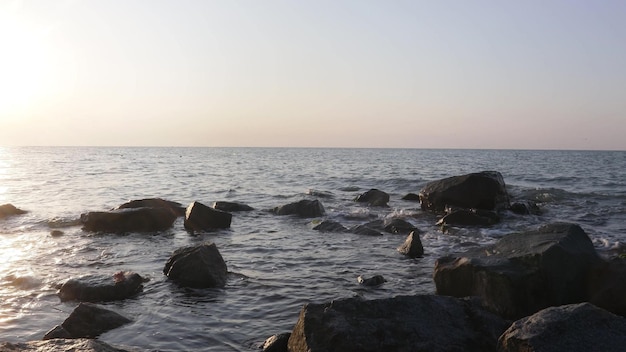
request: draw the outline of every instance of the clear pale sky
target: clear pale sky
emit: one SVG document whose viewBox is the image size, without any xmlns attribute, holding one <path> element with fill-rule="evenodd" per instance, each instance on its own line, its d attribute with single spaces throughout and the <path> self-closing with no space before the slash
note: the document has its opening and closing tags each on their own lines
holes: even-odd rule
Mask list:
<svg viewBox="0 0 626 352">
<path fill-rule="evenodd" d="M 5 1 L 0 1 L 0 145 L 235 146 L 354 147 L 569 149 L 626 149 L 626 1 L 381 1 L 274 1 L 203 1 L 81 1 Z"/>
</svg>

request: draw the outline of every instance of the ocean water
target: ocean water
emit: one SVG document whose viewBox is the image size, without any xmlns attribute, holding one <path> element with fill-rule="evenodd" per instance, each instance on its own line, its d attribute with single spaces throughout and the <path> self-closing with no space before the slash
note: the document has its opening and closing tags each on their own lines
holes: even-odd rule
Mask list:
<svg viewBox="0 0 626 352">
<path fill-rule="evenodd" d="M 493 242 L 503 235 L 559 220 L 581 224 L 601 254 L 610 255 L 623 250 L 626 239 L 626 151 L 421 150 L 417 149 L 273 149 L 251 148 L 0 148 L 0 204 L 11 203 L 29 213 L 0 220 L 0 341 L 16 342 L 41 339 L 48 330 L 63 321 L 78 303 L 59 301 L 55 287 L 72 277 L 90 274 L 112 274 L 121 270 L 132 270 L 149 279 L 142 293 L 130 299 L 101 305 L 132 319 L 132 323 L 99 336 L 104 342 L 152 351 L 253 351 L 269 335 L 292 330 L 303 304 L 357 296 L 372 299 L 398 295 L 435 293 L 431 275 L 437 257 Z M 438 217 L 420 210 L 419 203 L 401 200 L 408 192 L 417 193 L 428 181 L 483 170 L 500 170 L 513 200 L 531 200 L 539 204 L 543 214 L 525 216 L 506 214 L 500 224 L 486 228 L 454 228 L 444 231 L 435 225 Z M 234 213 L 231 229 L 192 235 L 184 230 L 181 217 L 167 232 L 110 234 L 84 232 L 76 221 L 83 212 L 111 209 L 129 200 L 157 197 L 188 204 L 195 200 L 211 206 L 214 201 L 237 201 L 256 208 L 251 212 Z M 266 210 L 304 198 L 321 200 L 327 212 L 325 218 L 339 221 L 347 227 L 379 219 L 398 217 L 410 222 L 422 231 L 421 238 L 426 252 L 423 258 L 408 259 L 395 250 L 405 239 L 403 235 L 365 236 L 342 233 L 322 233 L 310 229 L 321 220 L 274 215 Z M 174 249 L 206 241 L 215 242 L 227 264 L 230 278 L 224 289 L 184 289 L 171 282 L 162 273 L 163 266 Z M 388 208 L 363 206 L 352 199 L 373 187 L 391 194 Z M 356 277 L 382 274 L 388 281 L 378 288 L 359 287 Z M 50 236 L 53 230 L 63 231 L 62 237 Z"/>
</svg>

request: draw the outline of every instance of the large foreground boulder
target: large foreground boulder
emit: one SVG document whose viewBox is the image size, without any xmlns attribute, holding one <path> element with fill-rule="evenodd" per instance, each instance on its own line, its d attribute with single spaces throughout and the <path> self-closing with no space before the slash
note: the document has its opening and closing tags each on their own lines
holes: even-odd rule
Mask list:
<svg viewBox="0 0 626 352">
<path fill-rule="evenodd" d="M 442 212 L 448 206 L 471 209 L 496 210 L 508 209 L 510 205 L 509 197 L 506 188 L 504 180 L 501 174 L 496 171 L 485 171 L 459 176 L 455 176 L 431 182 L 425 185 L 419 193 L 420 202 L 422 210 L 427 210 L 435 212 Z"/>
<path fill-rule="evenodd" d="M 142 291 L 144 279 L 139 274 L 132 272 L 119 272 L 111 276 L 99 275 L 89 275 L 77 278 L 73 278 L 65 282 L 59 289 L 58 295 L 62 301 L 101 302 L 119 300 L 125 299 L 133 296 Z"/>
<path fill-rule="evenodd" d="M 161 231 L 169 229 L 173 224 L 177 217 L 177 215 L 168 209 L 164 208 L 128 208 L 110 211 L 92 212 L 80 215 L 84 231 L 107 232 L 121 233 L 128 232 L 146 232 Z"/>
<path fill-rule="evenodd" d="M 103 308 L 91 303 L 80 303 L 63 323 L 49 331 L 43 338 L 45 340 L 59 338 L 71 339 L 78 338 L 94 338 L 105 332 L 109 331 L 131 322 L 132 321 L 112 311 Z"/>
<path fill-rule="evenodd" d="M 204 243 L 200 245 L 181 248 L 175 251 L 167 262 L 163 270 L 164 274 L 182 286 L 196 288 L 201 288 L 224 287 L 227 281 L 227 266 L 214 243 Z"/>
<path fill-rule="evenodd" d="M 289 352 L 327 352 L 410 351 L 415 352 L 426 351 L 430 352 L 447 351 L 495 351 L 497 339 L 511 323 L 481 309 L 478 305 L 471 301 L 442 296 L 422 295 L 418 296 L 401 296 L 392 298 L 366 301 L 356 298 L 337 300 L 323 304 L 306 304 L 301 311 L 298 321 L 293 330 L 288 342 Z"/>
<path fill-rule="evenodd" d="M 0 343 L 0 352 L 50 352 L 54 351 L 79 352 L 130 352 L 136 350 L 127 350 L 114 347 L 96 339 L 63 339 L 59 338 L 50 340 L 25 342 L 19 343 L 10 343 L 8 342 Z"/>
<path fill-rule="evenodd" d="M 365 203 L 371 206 L 387 206 L 390 199 L 390 195 L 385 192 L 377 189 L 372 189 L 368 191 L 357 196 L 355 199 L 356 202 Z"/>
<path fill-rule="evenodd" d="M 320 217 L 325 214 L 325 210 L 322 204 L 319 200 L 308 200 L 304 199 L 297 202 L 291 203 L 271 209 L 276 215 L 296 215 L 303 218 L 307 218 Z"/>
<path fill-rule="evenodd" d="M 523 318 L 515 322 L 503 333 L 498 342 L 498 352 L 558 352 L 562 351 L 575 352 L 599 351 L 606 352 L 620 352 L 626 350 L 626 318 L 616 315 L 588 303 L 582 303 L 548 308 L 528 317 Z"/>
<path fill-rule="evenodd" d="M 504 236 L 494 245 L 472 250 L 458 257 L 450 256 L 438 259 L 435 265 L 434 278 L 437 294 L 459 297 L 479 296 L 490 310 L 508 318 L 515 319 L 530 315 L 542 309 L 552 306 L 582 302 L 587 299 L 587 278 L 591 269 L 601 262 L 589 237 L 578 225 L 563 223 L 555 223 L 543 226 L 536 230 Z"/>
<path fill-rule="evenodd" d="M 197 201 L 192 203 L 187 207 L 184 224 L 185 229 L 189 231 L 210 231 L 212 230 L 229 228 L 232 220 L 232 214 L 211 208 Z"/>
<path fill-rule="evenodd" d="M 617 257 L 602 263 L 594 268 L 591 272 L 589 276 L 588 290 L 589 294 L 589 302 L 599 307 L 607 310 L 613 313 L 626 317 L 626 259 Z"/>
<path fill-rule="evenodd" d="M 0 205 L 0 219 L 2 219 L 9 216 L 25 214 L 27 212 L 23 210 L 18 208 L 11 204 L 2 204 L 4 205 Z"/>
<path fill-rule="evenodd" d="M 148 199 L 133 200 L 123 204 L 117 207 L 116 209 L 141 208 L 147 207 L 148 208 L 162 208 L 170 210 L 178 216 L 183 216 L 185 213 L 185 208 L 180 203 L 166 200 L 159 198 L 146 198 Z"/>
</svg>

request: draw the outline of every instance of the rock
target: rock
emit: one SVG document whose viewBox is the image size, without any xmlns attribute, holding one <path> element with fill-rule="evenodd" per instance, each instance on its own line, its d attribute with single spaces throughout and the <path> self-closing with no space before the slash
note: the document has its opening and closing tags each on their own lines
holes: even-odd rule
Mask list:
<svg viewBox="0 0 626 352">
<path fill-rule="evenodd" d="M 418 231 L 416 227 L 407 221 L 397 218 L 389 218 L 382 220 L 375 220 L 367 223 L 362 226 L 379 231 L 383 231 L 388 233 L 397 234 L 407 234 L 413 231 Z"/>
<path fill-rule="evenodd" d="M 267 339 L 265 341 L 262 347 L 263 352 L 288 352 L 288 340 L 292 333 L 283 333 L 279 334 L 273 335 Z"/>
<path fill-rule="evenodd" d="M 607 310 L 615 314 L 626 316 L 626 259 L 618 257 L 602 263 L 593 268 L 589 276 L 588 290 L 589 296 L 589 302 L 599 307 Z"/>
<path fill-rule="evenodd" d="M 185 213 L 185 208 L 180 203 L 161 199 L 162 198 L 146 198 L 148 199 L 133 200 L 123 204 L 115 209 L 141 208 L 145 207 L 150 208 L 161 208 L 168 209 L 174 213 L 178 216 L 183 216 Z"/>
<path fill-rule="evenodd" d="M 27 212 L 18 208 L 11 204 L 3 204 L 5 205 L 0 205 L 0 219 L 2 219 L 9 216 L 25 214 Z"/>
<path fill-rule="evenodd" d="M 164 208 L 128 208 L 102 212 L 91 212 L 81 215 L 81 219 L 84 231 L 107 232 L 121 233 L 128 232 L 143 232 L 162 231 L 170 228 L 176 219 L 178 217 L 168 209 Z"/>
<path fill-rule="evenodd" d="M 409 193 L 403 197 L 402 196 L 402 200 L 413 201 L 419 201 L 419 195 L 414 193 Z"/>
<path fill-rule="evenodd" d="M 209 231 L 218 229 L 229 228 L 231 224 L 232 215 L 229 213 L 211 208 L 197 201 L 190 204 L 187 208 L 184 223 L 184 227 L 189 231 Z"/>
<path fill-rule="evenodd" d="M 349 229 L 349 232 L 352 233 L 360 235 L 373 236 L 382 236 L 384 235 L 380 232 L 367 226 L 368 225 L 356 225 L 358 226 L 354 226 Z"/>
<path fill-rule="evenodd" d="M 608 312 L 589 303 L 582 303 L 544 309 L 533 315 L 514 322 L 502 335 L 498 341 L 498 352 L 557 351 L 593 351 L 614 352 L 623 351 L 626 345 L 626 319 Z"/>
<path fill-rule="evenodd" d="M 339 223 L 335 221 L 330 220 L 326 220 L 311 228 L 314 230 L 324 232 L 346 232 L 349 230 L 348 229 Z"/>
<path fill-rule="evenodd" d="M 410 351 L 415 352 L 426 351 L 430 352 L 451 351 L 495 351 L 497 339 L 510 323 L 481 309 L 478 305 L 471 301 L 442 296 L 426 295 L 400 296 L 391 298 L 367 301 L 356 298 L 343 299 L 321 304 L 306 304 L 301 311 L 299 318 L 288 341 L 289 352 L 303 352 L 334 351 L 351 352 Z"/>
<path fill-rule="evenodd" d="M 414 258 L 423 256 L 424 252 L 423 246 L 418 233 L 413 230 L 407 237 L 403 245 L 397 248 L 398 252 L 409 257 Z"/>
<path fill-rule="evenodd" d="M 61 325 L 54 328 L 45 335 L 43 339 L 46 340 L 58 338 L 94 338 L 105 332 L 109 331 L 131 322 L 132 321 L 112 311 L 100 307 L 91 303 L 80 303 L 69 316 Z"/>
<path fill-rule="evenodd" d="M 25 342 L 21 343 L 10 343 L 8 342 L 0 343 L 0 352 L 49 352 L 53 351 L 80 352 L 130 352 L 136 350 L 129 350 L 116 348 L 96 339 L 68 339 L 56 338 L 50 340 Z"/>
<path fill-rule="evenodd" d="M 359 276 L 357 277 L 357 281 L 360 285 L 372 287 L 381 285 L 387 281 L 382 275 L 376 275 L 370 278 L 364 278 L 363 276 Z"/>
<path fill-rule="evenodd" d="M 326 191 L 321 191 L 310 189 L 306 192 L 307 195 L 318 198 L 332 198 L 335 196 L 331 193 Z"/>
<path fill-rule="evenodd" d="M 64 235 L 64 232 L 60 230 L 53 230 L 50 232 L 50 236 L 53 237 L 60 237 Z"/>
<path fill-rule="evenodd" d="M 144 279 L 139 274 L 132 272 L 121 272 L 121 271 L 111 276 L 97 275 L 91 275 L 70 279 L 61 286 L 59 290 L 58 295 L 62 301 L 101 302 L 121 300 L 131 297 L 142 291 Z"/>
<path fill-rule="evenodd" d="M 213 207 L 215 209 L 227 212 L 247 211 L 251 211 L 255 209 L 245 204 L 233 202 L 221 201 L 216 201 L 218 202 L 214 202 Z"/>
<path fill-rule="evenodd" d="M 386 192 L 381 191 L 377 189 L 372 189 L 360 195 L 355 198 L 356 202 L 366 203 L 371 206 L 388 206 L 388 204 L 390 197 Z"/>
<path fill-rule="evenodd" d="M 182 286 L 196 288 L 201 288 L 224 287 L 227 281 L 227 267 L 215 244 L 207 242 L 199 245 L 181 248 L 175 251 L 167 262 L 163 270 L 164 274 Z"/>
<path fill-rule="evenodd" d="M 275 214 L 280 215 L 297 215 L 301 217 L 306 218 L 320 217 L 325 214 L 325 210 L 322 204 L 319 200 L 300 200 L 300 201 L 277 207 L 272 210 Z"/>
<path fill-rule="evenodd" d="M 496 171 L 483 171 L 483 172 L 451 177 L 429 183 L 419 192 L 419 196 L 422 209 L 436 212 L 440 212 L 444 210 L 446 206 L 453 206 L 470 209 L 497 210 L 509 209 L 509 198 L 502 175 Z"/>
<path fill-rule="evenodd" d="M 541 210 L 537 204 L 533 202 L 527 201 L 525 202 L 516 202 L 511 204 L 510 211 L 516 214 L 523 215 L 539 215 L 541 214 Z"/>
<path fill-rule="evenodd" d="M 459 297 L 472 296 L 480 296 L 488 309 L 507 318 L 517 319 L 534 313 L 547 307 L 585 301 L 587 295 L 586 290 L 587 276 L 592 267 L 601 261 L 589 237 L 578 225 L 563 223 L 556 223 L 543 226 L 536 230 L 506 235 L 493 245 L 469 251 L 459 257 L 446 257 L 438 259 L 435 264 L 434 278 L 437 294 Z"/>
<path fill-rule="evenodd" d="M 470 209 L 464 209 L 460 210 L 456 210 L 446 215 L 437 222 L 437 225 L 442 226 L 489 226 L 498 223 L 500 219 L 497 213 L 490 211 Z"/>
</svg>

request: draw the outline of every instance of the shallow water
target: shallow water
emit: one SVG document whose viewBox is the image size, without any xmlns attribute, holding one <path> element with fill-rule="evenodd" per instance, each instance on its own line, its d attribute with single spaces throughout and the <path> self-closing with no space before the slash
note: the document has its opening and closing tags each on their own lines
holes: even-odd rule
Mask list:
<svg viewBox="0 0 626 352">
<path fill-rule="evenodd" d="M 62 322 L 76 306 L 75 302 L 59 302 L 55 286 L 71 277 L 89 274 L 110 274 L 129 269 L 149 278 L 142 293 L 131 299 L 102 305 L 132 319 L 133 323 L 101 335 L 101 341 L 159 351 L 251 351 L 269 335 L 292 330 L 302 304 L 356 296 L 372 299 L 408 294 L 435 293 L 431 274 L 437 257 L 494 241 L 505 234 L 558 220 L 580 223 L 602 253 L 618 249 L 626 239 L 626 152 L 356 149 L 169 148 L 54 148 L 0 148 L 0 204 L 10 203 L 30 213 L 0 221 L 0 340 L 15 342 L 39 339 L 52 327 Z M 489 228 L 451 229 L 445 233 L 435 225 L 436 216 L 420 211 L 418 203 L 400 200 L 407 192 L 417 193 L 428 181 L 481 170 L 500 170 L 513 199 L 538 201 L 544 213 L 540 216 L 506 215 L 501 224 Z M 187 204 L 197 200 L 208 205 L 220 200 L 244 202 L 257 210 L 234 214 L 231 229 L 195 235 L 185 232 L 180 218 L 170 230 L 156 233 L 102 234 L 83 232 L 76 221 L 82 212 L 110 209 L 128 200 L 159 197 Z M 388 234 L 378 237 L 316 232 L 310 229 L 319 220 L 272 215 L 267 209 L 304 198 L 319 198 L 327 212 L 326 218 L 351 226 L 389 217 L 399 217 L 419 227 L 426 253 L 423 258 L 407 259 L 395 251 L 405 236 Z M 226 288 L 197 290 L 180 288 L 166 279 L 161 271 L 173 249 L 205 241 L 215 242 L 229 267 L 229 280 Z M 351 201 L 359 194 L 373 187 L 391 194 L 390 208 L 371 208 Z M 389 281 L 377 288 L 363 288 L 357 284 L 356 276 L 381 274 Z M 50 236 L 52 230 L 64 231 L 61 237 Z"/>
</svg>

